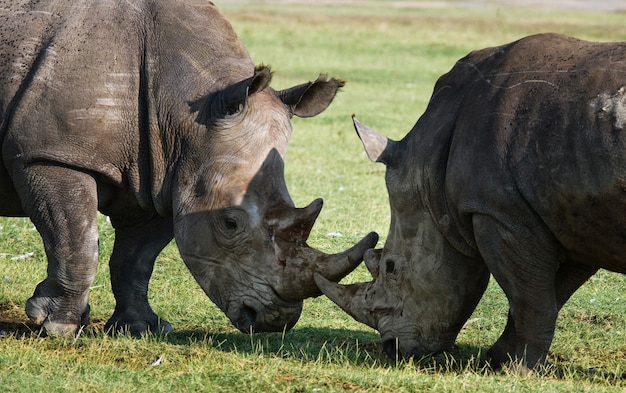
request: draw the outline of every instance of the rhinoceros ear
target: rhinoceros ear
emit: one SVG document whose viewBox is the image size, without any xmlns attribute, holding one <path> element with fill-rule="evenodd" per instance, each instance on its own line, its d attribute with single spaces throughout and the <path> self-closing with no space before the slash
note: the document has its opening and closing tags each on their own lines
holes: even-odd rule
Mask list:
<svg viewBox="0 0 626 393">
<path fill-rule="evenodd" d="M 270 83 L 272 78 L 272 74 L 269 68 L 265 66 L 260 66 L 255 68 L 254 75 L 251 77 L 228 87 L 222 91 L 214 109 L 218 111 L 218 115 L 230 115 L 239 111 L 244 107 L 249 96 L 266 88 Z"/>
<path fill-rule="evenodd" d="M 345 85 L 345 82 L 334 78 L 328 79 L 327 75 L 321 74 L 316 81 L 299 85 L 277 92 L 277 94 L 281 101 L 291 108 L 293 114 L 299 117 L 313 117 L 324 111 L 331 103 L 339 89 Z"/>
<path fill-rule="evenodd" d="M 272 78 L 272 73 L 268 67 L 264 66 L 259 66 L 254 69 L 254 76 L 228 86 L 220 91 L 211 93 L 189 103 L 188 104 L 192 113 L 197 112 L 196 122 L 211 127 L 217 119 L 221 119 L 228 115 L 232 115 L 243 109 L 249 96 L 264 89 L 269 85 Z"/>
<path fill-rule="evenodd" d="M 371 161 L 384 163 L 384 164 L 389 165 L 392 154 L 393 147 L 396 142 L 389 139 L 373 129 L 359 122 L 354 115 L 352 117 L 355 129 L 364 146 L 366 152 Z"/>
</svg>

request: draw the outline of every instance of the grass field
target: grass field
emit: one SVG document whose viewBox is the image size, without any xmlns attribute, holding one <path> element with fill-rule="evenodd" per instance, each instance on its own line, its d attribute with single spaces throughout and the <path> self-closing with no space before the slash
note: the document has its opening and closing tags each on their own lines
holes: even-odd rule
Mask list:
<svg viewBox="0 0 626 393">
<path fill-rule="evenodd" d="M 601 271 L 575 294 L 560 315 L 550 357 L 553 369 L 523 377 L 482 369 L 477 359 L 502 333 L 508 302 L 493 282 L 459 337 L 455 350 L 432 358 L 395 363 L 382 355 L 377 332 L 352 320 L 324 297 L 306 300 L 302 317 L 291 332 L 248 336 L 238 333 L 198 287 L 171 244 L 158 259 L 149 294 L 154 310 L 173 324 L 177 332 L 164 337 L 110 338 L 100 331 L 114 307 L 106 264 L 113 242 L 112 231 L 105 217 L 101 217 L 101 264 L 91 292 L 92 327 L 75 339 L 41 338 L 22 311 L 36 284 L 44 278 L 46 265 L 42 245 L 31 223 L 25 219 L 0 219 L 0 391 L 14 392 L 67 391 L 86 392 L 112 391 L 303 392 L 372 391 L 393 392 L 432 391 L 465 392 L 621 392 L 626 390 L 626 276 Z M 536 32 L 555 31 L 593 40 L 626 40 L 626 13 L 538 9 L 458 6 L 464 2 L 404 2 L 378 1 L 348 2 L 253 2 L 216 0 L 258 63 L 271 64 L 275 73 L 273 86 L 278 89 L 313 79 L 322 71 L 347 80 L 347 84 L 330 108 L 316 119 L 294 119 L 295 130 L 286 163 L 287 184 L 297 206 L 304 206 L 317 197 L 324 197 L 325 207 L 311 234 L 310 244 L 329 253 L 345 249 L 373 229 L 381 234 L 381 246 L 390 220 L 384 178 L 384 166 L 369 163 L 351 126 L 351 113 L 393 138 L 404 136 L 424 110 L 436 78 L 449 70 L 457 59 L 474 49 L 501 44 Z M 360 266 L 346 281 L 369 280 L 366 270 Z"/>
</svg>

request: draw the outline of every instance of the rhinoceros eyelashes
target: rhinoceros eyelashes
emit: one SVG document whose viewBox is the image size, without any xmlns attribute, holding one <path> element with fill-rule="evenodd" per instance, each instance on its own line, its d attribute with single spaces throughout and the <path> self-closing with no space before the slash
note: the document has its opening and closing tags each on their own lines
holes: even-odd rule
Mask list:
<svg viewBox="0 0 626 393">
<path fill-rule="evenodd" d="M 231 116 L 236 114 L 242 111 L 244 107 L 245 106 L 241 103 L 236 103 L 228 105 L 227 105 L 225 110 L 224 111 L 225 115 L 227 116 Z"/>
</svg>

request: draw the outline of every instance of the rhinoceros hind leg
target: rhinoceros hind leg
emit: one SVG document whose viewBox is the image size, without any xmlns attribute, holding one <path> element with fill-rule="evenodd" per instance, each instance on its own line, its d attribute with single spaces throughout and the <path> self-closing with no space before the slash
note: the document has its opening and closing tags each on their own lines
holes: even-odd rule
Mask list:
<svg viewBox="0 0 626 393">
<path fill-rule="evenodd" d="M 132 219 L 128 217 L 121 218 L 111 217 L 111 221 L 115 229 L 115 241 L 113 250 L 110 260 L 110 267 L 112 288 L 116 301 L 115 311 L 105 326 L 106 331 L 117 332 L 127 331 L 136 336 L 148 331 L 154 333 L 167 333 L 173 330 L 171 324 L 154 313 L 148 302 L 148 286 L 156 258 L 162 250 L 173 239 L 173 227 L 172 220 L 154 215 L 142 217 L 136 217 Z"/>
<path fill-rule="evenodd" d="M 557 272 L 555 281 L 557 304 L 559 311 L 562 307 L 575 291 L 595 273 L 598 269 L 572 265 L 563 263 Z M 498 340 L 490 350 L 486 353 L 486 360 L 493 366 L 498 368 L 503 364 L 509 362 L 511 359 L 508 351 L 516 346 L 516 333 L 515 324 L 509 311 L 506 327 L 504 331 Z"/>
</svg>

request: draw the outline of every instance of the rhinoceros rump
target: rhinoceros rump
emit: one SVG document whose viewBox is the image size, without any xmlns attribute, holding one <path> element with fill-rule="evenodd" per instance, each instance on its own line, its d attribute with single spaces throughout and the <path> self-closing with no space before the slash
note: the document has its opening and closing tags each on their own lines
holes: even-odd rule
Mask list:
<svg viewBox="0 0 626 393">
<path fill-rule="evenodd" d="M 203 289 L 241 331 L 281 330 L 292 327 L 301 313 L 302 299 L 320 293 L 313 281 L 313 272 L 320 270 L 338 280 L 360 263 L 364 250 L 375 245 L 376 235 L 371 234 L 353 248 L 338 255 L 326 255 L 307 246 L 306 239 L 322 206 L 321 199 L 302 209 L 295 209 L 284 182 L 283 159 L 292 130 L 290 116 L 311 117 L 326 109 L 344 82 L 321 75 L 317 80 L 280 91 L 269 88 L 271 73 L 267 67 L 255 67 L 231 26 L 209 1 L 142 0 L 133 2 L 68 0 L 55 0 L 43 2 L 13 1 L 0 6 L 0 110 L 3 164 L 0 168 L 0 215 L 29 216 L 41 234 L 48 260 L 47 278 L 39 284 L 26 306 L 28 316 L 52 334 L 72 333 L 89 318 L 88 292 L 98 263 L 97 210 L 109 216 L 115 229 L 115 242 L 110 261 L 112 288 L 116 301 L 115 311 L 106 326 L 135 332 L 171 330 L 171 325 L 152 312 L 147 299 L 148 284 L 156 257 L 174 236 L 186 264 Z"/>
<path fill-rule="evenodd" d="M 451 71 L 439 79 L 427 109 L 407 136 L 394 142 L 355 120 L 355 127 L 371 160 L 386 163 L 386 178 L 391 210 L 391 225 L 384 249 L 366 252 L 364 259 L 375 280 L 343 287 L 316 276 L 319 288 L 349 314 L 381 332 L 384 350 L 391 356 L 422 356 L 449 348 L 484 292 L 491 273 L 507 295 L 510 307 L 506 329 L 487 355 L 494 366 L 515 358 L 532 367 L 545 360 L 553 337 L 558 312 L 571 295 L 599 268 L 626 273 L 626 106 L 626 43 L 594 43 L 554 34 L 531 36 L 503 46 L 476 51 L 458 61 Z"/>
</svg>

